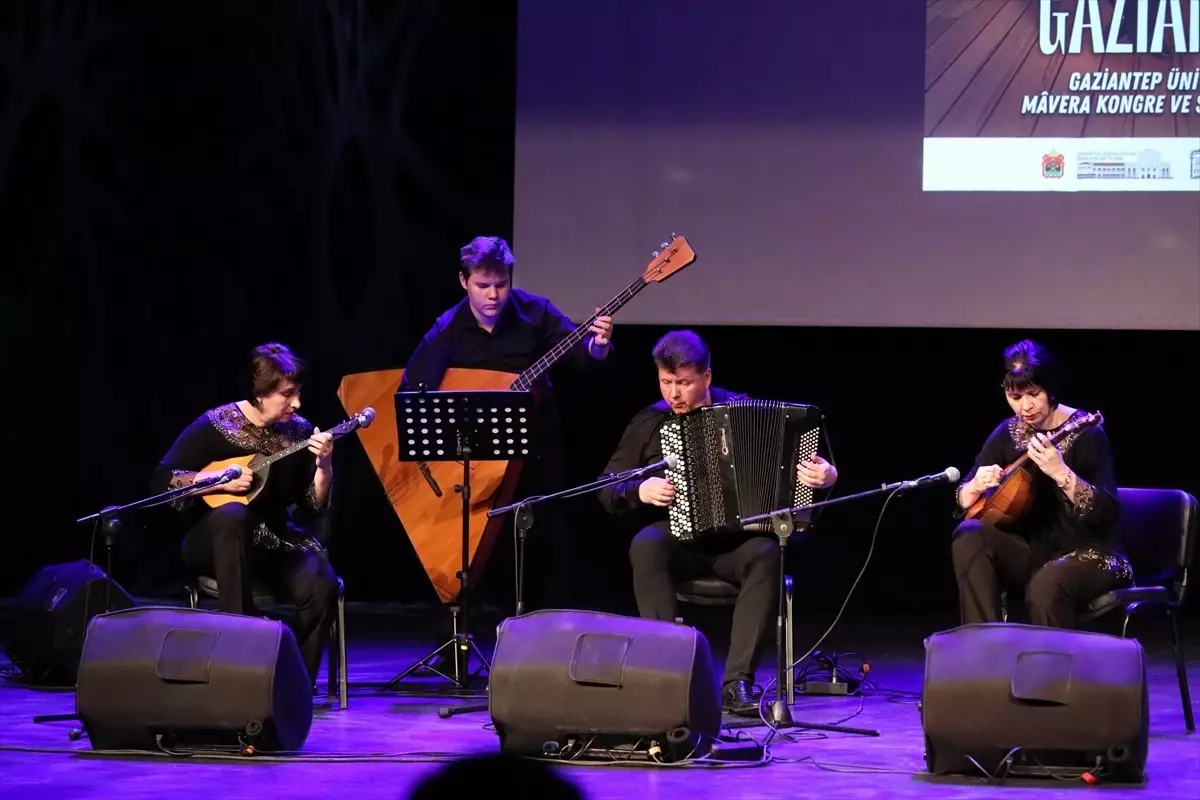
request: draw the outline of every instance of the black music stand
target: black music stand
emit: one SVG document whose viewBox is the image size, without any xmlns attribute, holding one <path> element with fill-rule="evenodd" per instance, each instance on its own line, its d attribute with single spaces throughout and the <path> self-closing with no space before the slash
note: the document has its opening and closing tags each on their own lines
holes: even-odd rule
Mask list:
<svg viewBox="0 0 1200 800">
<path fill-rule="evenodd" d="M 431 392 L 422 390 L 397 392 L 395 397 L 399 454 L 399 461 L 415 462 L 462 461 L 463 483 L 454 487 L 461 497 L 461 565 L 457 575 L 461 586 L 457 601 L 450 605 L 453 628 L 451 638 L 389 681 L 383 689 L 396 684 L 423 667 L 453 682 L 458 690 L 463 690 L 476 675 L 469 670 L 470 654 L 474 653 L 484 669 L 490 673 L 490 664 L 475 642 L 467 621 L 469 597 L 471 485 L 470 472 L 471 461 L 523 461 L 532 457 L 533 395 L 530 391 L 484 390 Z M 454 654 L 454 676 L 443 674 L 431 663 L 448 647 Z"/>
</svg>

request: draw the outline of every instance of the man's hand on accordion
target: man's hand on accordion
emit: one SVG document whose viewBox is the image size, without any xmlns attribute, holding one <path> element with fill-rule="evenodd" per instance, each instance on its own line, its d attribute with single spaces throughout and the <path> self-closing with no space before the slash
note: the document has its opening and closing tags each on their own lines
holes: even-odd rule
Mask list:
<svg viewBox="0 0 1200 800">
<path fill-rule="evenodd" d="M 836 468 L 820 456 L 814 454 L 810 459 L 800 462 L 797 466 L 798 479 L 802 484 L 815 489 L 825 489 L 831 487 L 836 483 L 838 476 Z"/>
<path fill-rule="evenodd" d="M 644 479 L 638 488 L 638 497 L 644 503 L 662 507 L 669 506 L 675 498 L 676 490 L 672 482 L 667 479 L 656 477 Z"/>
</svg>

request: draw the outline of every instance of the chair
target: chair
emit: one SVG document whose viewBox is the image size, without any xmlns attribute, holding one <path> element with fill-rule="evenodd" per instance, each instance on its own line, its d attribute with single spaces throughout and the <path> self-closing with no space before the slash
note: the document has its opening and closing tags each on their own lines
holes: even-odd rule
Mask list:
<svg viewBox="0 0 1200 800">
<path fill-rule="evenodd" d="M 734 584 L 715 577 L 706 577 L 680 583 L 676 587 L 676 596 L 680 602 L 699 606 L 720 607 L 728 607 L 735 604 L 740 589 Z M 794 680 L 794 671 L 791 666 L 794 659 L 792 622 L 793 618 L 793 581 L 790 575 L 784 578 L 785 619 L 784 624 L 784 636 L 785 658 L 789 666 L 786 677 L 786 684 L 787 701 L 789 705 L 795 703 Z"/>
<path fill-rule="evenodd" d="M 348 706 L 348 685 L 346 665 L 345 624 L 344 609 L 345 605 L 344 584 L 342 577 L 337 578 L 337 607 L 335 620 L 330 633 L 330 640 L 328 644 L 328 678 L 327 695 L 332 698 L 337 694 L 340 710 L 345 710 Z M 185 585 L 190 608 L 195 609 L 199 606 L 199 596 L 201 592 L 215 600 L 220 596 L 216 580 L 208 576 L 196 576 Z M 273 593 L 262 584 L 255 584 L 252 589 L 253 601 L 257 607 L 280 605 Z"/>
<path fill-rule="evenodd" d="M 1091 602 L 1081 620 L 1090 621 L 1118 609 L 1124 614 L 1121 635 L 1126 636 L 1131 617 L 1143 613 L 1158 613 L 1170 618 L 1174 658 L 1187 731 L 1192 734 L 1195 729 L 1182 642 L 1179 634 L 1178 611 L 1184 602 L 1197 527 L 1197 499 L 1189 493 L 1180 490 L 1120 488 L 1118 494 L 1120 512 L 1113 538 L 1132 562 L 1136 585 L 1104 594 Z"/>
</svg>

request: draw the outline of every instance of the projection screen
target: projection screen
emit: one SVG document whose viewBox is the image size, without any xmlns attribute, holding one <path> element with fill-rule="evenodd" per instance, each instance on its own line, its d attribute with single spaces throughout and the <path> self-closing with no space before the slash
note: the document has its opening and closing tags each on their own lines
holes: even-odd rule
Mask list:
<svg viewBox="0 0 1200 800">
<path fill-rule="evenodd" d="M 574 319 L 582 319 L 634 281 L 670 234 L 685 235 L 699 259 L 661 285 L 650 285 L 619 312 L 618 322 L 694 326 L 728 324 L 1034 328 L 1200 329 L 1200 173 L 1200 123 L 1194 91 L 1179 88 L 1200 73 L 1194 3 L 1174 1 L 1123 4 L 1132 26 L 1112 27 L 1119 0 L 1038 0 L 859 0 L 843 3 L 799 3 L 783 0 L 698 3 L 691 0 L 616 0 L 587 4 L 523 0 L 519 11 L 514 241 L 516 285 L 548 296 Z M 1118 98 L 1116 114 L 1097 113 L 1099 98 L 1136 83 L 1142 106 Z M 1068 113 L 1090 95 L 1092 114 Z"/>
</svg>

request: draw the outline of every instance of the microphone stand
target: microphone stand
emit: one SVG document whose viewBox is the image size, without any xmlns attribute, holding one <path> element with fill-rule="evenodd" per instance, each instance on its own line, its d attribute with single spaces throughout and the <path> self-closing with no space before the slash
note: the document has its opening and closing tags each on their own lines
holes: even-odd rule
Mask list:
<svg viewBox="0 0 1200 800">
<path fill-rule="evenodd" d="M 785 592 L 786 570 L 785 563 L 786 549 L 789 538 L 796 531 L 795 515 L 811 510 L 861 499 L 884 493 L 899 493 L 926 484 L 918 480 L 883 485 L 879 488 L 845 496 L 777 510 L 740 519 L 743 526 L 770 521 L 779 542 L 778 610 L 776 631 L 777 665 L 775 700 L 771 703 L 769 725 L 775 729 L 792 728 L 820 730 L 870 736 L 880 736 L 878 731 L 860 728 L 793 721 L 790 708 L 784 694 L 787 673 L 792 667 L 787 661 L 784 642 L 786 621 Z M 725 726 L 731 728 L 757 726 L 757 721 L 743 725 L 735 724 Z"/>
<path fill-rule="evenodd" d="M 77 519 L 76 523 L 95 522 L 103 532 L 105 549 L 105 613 L 111 611 L 112 571 L 113 546 L 122 526 L 122 515 L 131 511 L 145 509 L 193 496 L 210 487 L 230 482 L 234 478 L 221 475 L 203 481 L 172 489 L 150 497 L 120 506 L 108 506 L 99 511 Z M 34 716 L 33 723 L 79 720 L 78 714 L 54 714 Z M 83 629 L 85 637 L 89 621 L 88 598 L 85 594 Z M 89 583 L 86 591 L 90 592 L 91 573 L 95 565 L 89 560 Z M 72 740 L 79 739 L 79 734 L 75 731 L 71 731 Z"/>
<path fill-rule="evenodd" d="M 595 481 L 548 495 L 531 497 L 487 512 L 487 517 L 492 518 L 514 511 L 517 530 L 516 577 L 516 617 L 524 614 L 525 545 L 528 532 L 534 524 L 533 506 L 555 500 L 569 498 L 593 492 L 642 475 L 666 468 L 660 464 L 607 475 Z M 444 719 L 461 714 L 487 710 L 488 703 L 443 707 L 438 710 L 439 717 Z"/>
<path fill-rule="evenodd" d="M 492 510 L 487 513 L 488 519 L 515 511 L 516 515 L 515 521 L 517 530 L 517 554 L 516 616 L 524 615 L 525 546 L 528 533 L 535 521 L 533 506 L 554 500 L 569 498 L 593 492 L 662 468 L 658 466 L 653 468 L 640 468 L 617 473 L 612 473 L 590 483 L 564 490 L 548 495 L 531 497 L 515 503 Z"/>
</svg>

